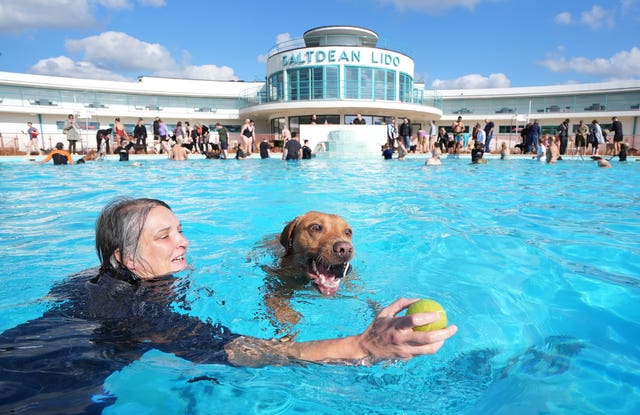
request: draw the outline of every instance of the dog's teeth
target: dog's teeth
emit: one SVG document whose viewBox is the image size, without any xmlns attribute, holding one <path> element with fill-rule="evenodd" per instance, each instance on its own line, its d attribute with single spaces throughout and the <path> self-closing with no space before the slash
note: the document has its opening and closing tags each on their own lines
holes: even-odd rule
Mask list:
<svg viewBox="0 0 640 415">
<path fill-rule="evenodd" d="M 313 260 L 312 263 L 312 268 L 315 273 L 317 273 L 318 272 L 317 267 L 317 265 L 316 260 Z"/>
<path fill-rule="evenodd" d="M 347 277 L 346 276 L 349 270 L 349 263 L 347 262 L 343 264 L 343 277 Z"/>
</svg>

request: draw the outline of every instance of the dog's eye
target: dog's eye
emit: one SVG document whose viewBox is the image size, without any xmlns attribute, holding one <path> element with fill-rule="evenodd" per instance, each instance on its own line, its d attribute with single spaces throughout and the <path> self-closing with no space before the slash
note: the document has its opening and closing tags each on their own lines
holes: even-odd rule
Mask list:
<svg viewBox="0 0 640 415">
<path fill-rule="evenodd" d="M 352 230 L 350 229 L 346 229 L 345 231 L 345 235 L 351 237 L 352 235 Z"/>
<path fill-rule="evenodd" d="M 322 226 L 318 224 L 312 224 L 309 226 L 309 230 L 313 232 L 321 232 L 322 230 Z"/>
</svg>

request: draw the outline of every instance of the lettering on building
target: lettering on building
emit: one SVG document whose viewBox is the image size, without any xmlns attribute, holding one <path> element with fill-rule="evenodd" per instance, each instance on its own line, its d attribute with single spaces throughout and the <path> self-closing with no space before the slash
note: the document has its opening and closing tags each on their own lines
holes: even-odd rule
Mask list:
<svg viewBox="0 0 640 415">
<path fill-rule="evenodd" d="M 381 66 L 389 66 L 397 68 L 400 64 L 400 57 L 383 51 L 377 50 L 368 51 L 356 50 L 325 49 L 319 50 L 310 50 L 289 54 L 282 54 L 282 67 L 332 63 L 343 64 L 369 64 Z M 363 57 L 369 60 L 363 60 Z"/>
</svg>

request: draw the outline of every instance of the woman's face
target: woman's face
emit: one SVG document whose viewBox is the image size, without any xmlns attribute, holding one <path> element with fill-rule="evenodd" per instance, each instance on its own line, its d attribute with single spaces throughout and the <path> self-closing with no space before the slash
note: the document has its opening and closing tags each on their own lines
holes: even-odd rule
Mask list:
<svg viewBox="0 0 640 415">
<path fill-rule="evenodd" d="M 186 253 L 189 242 L 183 235 L 181 224 L 172 211 L 163 206 L 156 206 L 150 210 L 140 236 L 137 258 L 129 261 L 128 268 L 141 278 L 148 278 L 175 273 L 184 270 L 187 266 Z"/>
</svg>

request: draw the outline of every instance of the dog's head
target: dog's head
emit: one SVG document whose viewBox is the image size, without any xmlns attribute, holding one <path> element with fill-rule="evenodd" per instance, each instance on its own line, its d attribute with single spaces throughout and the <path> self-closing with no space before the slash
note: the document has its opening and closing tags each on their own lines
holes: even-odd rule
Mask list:
<svg viewBox="0 0 640 415">
<path fill-rule="evenodd" d="M 303 268 L 307 277 L 314 282 L 321 293 L 327 295 L 332 295 L 338 290 L 341 278 L 348 274 L 351 268 L 349 261 L 354 257 L 354 249 L 352 243 L 352 230 L 348 223 L 341 217 L 337 215 L 311 211 L 297 217 L 285 226 L 280 236 L 280 242 L 285 249 L 284 259 Z"/>
</svg>

